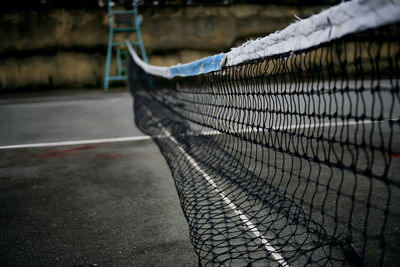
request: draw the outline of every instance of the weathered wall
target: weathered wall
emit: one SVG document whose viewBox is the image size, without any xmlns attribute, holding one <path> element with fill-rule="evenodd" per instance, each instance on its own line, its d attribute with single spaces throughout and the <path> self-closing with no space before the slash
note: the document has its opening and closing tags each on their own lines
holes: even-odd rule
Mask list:
<svg viewBox="0 0 400 267">
<path fill-rule="evenodd" d="M 0 81 L 3 89 L 26 87 L 36 87 L 40 86 L 55 87 L 65 86 L 72 87 L 92 87 L 96 85 L 100 85 L 103 73 L 104 61 L 104 56 L 101 54 L 91 54 L 72 52 L 60 52 L 52 56 L 43 56 L 45 55 L 30 56 L 26 58 L 9 58 L 1 61 L 0 68 Z"/>
<path fill-rule="evenodd" d="M 0 19 L 0 89 L 41 86 L 68 86 L 72 87 L 93 86 L 99 86 L 102 79 L 108 35 L 107 16 L 105 11 L 101 10 L 88 11 L 80 10 L 48 10 L 48 11 L 5 14 Z M 323 7 L 309 7 L 301 10 L 297 7 L 281 6 L 238 5 L 226 7 L 200 7 L 153 9 L 141 10 L 144 18 L 142 27 L 143 37 L 151 64 L 160 65 L 170 65 L 180 62 L 185 63 L 206 56 L 224 51 L 252 37 L 263 36 L 278 29 L 282 29 L 294 20 L 294 14 L 303 18 L 320 11 Z"/>
</svg>

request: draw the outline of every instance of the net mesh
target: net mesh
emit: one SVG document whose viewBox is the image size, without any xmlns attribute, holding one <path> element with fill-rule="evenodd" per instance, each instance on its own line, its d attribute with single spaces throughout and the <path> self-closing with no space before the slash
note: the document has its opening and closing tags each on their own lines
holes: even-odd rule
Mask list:
<svg viewBox="0 0 400 267">
<path fill-rule="evenodd" d="M 134 97 L 135 124 L 144 132 L 154 137 L 171 170 L 183 210 L 189 226 L 191 240 L 201 265 L 268 266 L 339 265 L 396 265 L 399 260 L 400 230 L 399 192 L 400 176 L 399 152 L 400 102 L 399 86 L 400 38 L 399 25 L 391 25 L 354 34 L 304 50 L 253 60 L 217 71 L 193 77 L 166 79 L 147 74 L 132 61 L 130 72 L 130 84 Z"/>
</svg>

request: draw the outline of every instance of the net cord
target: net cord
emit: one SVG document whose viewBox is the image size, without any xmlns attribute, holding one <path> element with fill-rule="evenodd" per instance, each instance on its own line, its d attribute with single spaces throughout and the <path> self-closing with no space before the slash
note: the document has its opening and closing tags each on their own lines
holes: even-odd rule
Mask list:
<svg viewBox="0 0 400 267">
<path fill-rule="evenodd" d="M 167 67 L 156 66 L 148 64 L 141 60 L 127 39 L 125 42 L 133 60 L 146 72 L 150 74 L 170 79 L 179 76 L 192 76 L 220 70 L 225 66 L 233 66 L 250 60 L 302 50 L 322 44 L 339 38 L 349 34 L 386 25 L 400 21 L 400 0 L 358 0 L 356 1 L 344 2 L 338 5 L 325 10 L 320 13 L 303 20 L 298 21 L 290 25 L 283 30 L 253 41 L 249 41 L 238 47 L 232 48 L 230 52 L 226 53 L 222 53 L 186 64 L 179 64 Z"/>
<path fill-rule="evenodd" d="M 225 66 L 233 66 L 250 60 L 272 56 L 306 49 L 323 44 L 350 34 L 391 24 L 400 21 L 400 1 L 396 0 L 356 0 L 339 4 L 310 17 L 292 24 L 287 27 L 282 31 L 278 31 L 263 38 L 253 41 L 249 41 L 238 47 L 234 48 L 227 54 Z"/>
</svg>

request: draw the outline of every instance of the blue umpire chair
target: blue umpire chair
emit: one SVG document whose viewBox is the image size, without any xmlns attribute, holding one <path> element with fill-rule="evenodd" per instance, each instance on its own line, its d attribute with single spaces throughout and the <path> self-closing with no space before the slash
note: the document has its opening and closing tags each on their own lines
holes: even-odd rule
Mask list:
<svg viewBox="0 0 400 267">
<path fill-rule="evenodd" d="M 143 60 L 146 64 L 148 61 L 141 34 L 140 25 L 141 27 L 142 18 L 138 13 L 137 0 L 132 1 L 132 10 L 112 10 L 115 5 L 111 0 L 107 0 L 109 28 L 109 36 L 107 53 L 105 71 L 103 85 L 105 91 L 108 91 L 110 81 L 126 81 L 127 79 L 128 56 L 124 41 L 115 41 L 113 35 L 123 33 L 127 38 L 129 34 L 136 33 L 136 41 L 131 41 L 132 46 L 136 49 L 139 49 Z M 117 67 L 117 73 L 114 77 L 110 75 L 110 69 L 112 56 L 115 52 Z"/>
</svg>

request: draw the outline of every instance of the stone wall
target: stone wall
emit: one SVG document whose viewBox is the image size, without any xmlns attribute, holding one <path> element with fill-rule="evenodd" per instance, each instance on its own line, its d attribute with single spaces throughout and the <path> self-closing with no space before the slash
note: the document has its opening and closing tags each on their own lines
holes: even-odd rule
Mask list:
<svg viewBox="0 0 400 267">
<path fill-rule="evenodd" d="M 108 35 L 107 15 L 105 10 L 61 10 L 29 11 L 18 13 L 2 14 L 0 21 L 0 89 L 27 88 L 43 86 L 54 87 L 91 87 L 100 86 L 103 74 Z M 168 65 L 188 62 L 202 57 L 229 50 L 230 47 L 238 45 L 251 38 L 259 37 L 283 28 L 295 20 L 294 15 L 304 18 L 320 11 L 323 7 L 310 7 L 301 9 L 297 7 L 279 6 L 236 5 L 237 6 L 172 8 L 158 9 L 154 8 L 141 10 L 143 17 L 142 34 L 151 64 L 160 65 Z"/>
</svg>

